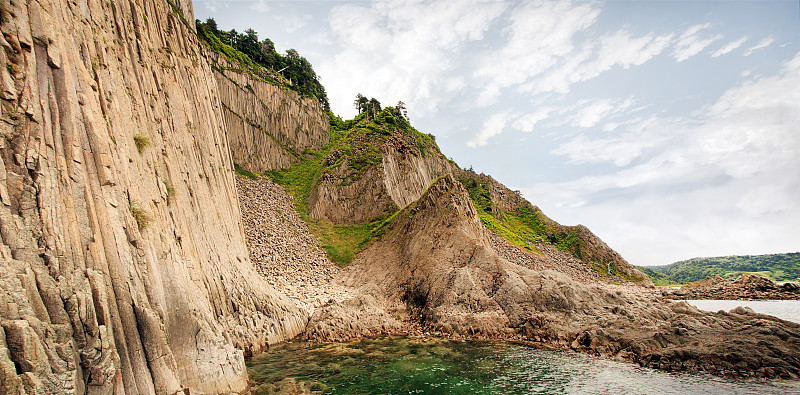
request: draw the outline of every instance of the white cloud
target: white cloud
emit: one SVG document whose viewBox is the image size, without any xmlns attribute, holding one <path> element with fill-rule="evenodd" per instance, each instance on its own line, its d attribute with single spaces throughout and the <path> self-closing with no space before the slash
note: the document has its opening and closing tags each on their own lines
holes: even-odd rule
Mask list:
<svg viewBox="0 0 800 395">
<path fill-rule="evenodd" d="M 613 113 L 617 113 L 626 110 L 632 105 L 633 101 L 630 98 L 621 102 L 608 99 L 596 100 L 580 109 L 572 118 L 572 125 L 585 128 L 596 126 L 604 118 Z"/>
<path fill-rule="evenodd" d="M 622 29 L 595 39 L 589 39 L 581 43 L 570 53 L 558 59 L 559 63 L 553 67 L 549 68 L 536 78 L 521 85 L 518 91 L 533 93 L 551 92 L 568 93 L 571 84 L 590 80 L 615 67 L 621 67 L 625 69 L 643 64 L 659 54 L 671 44 L 672 34 L 659 35 L 651 34 L 635 37 L 629 31 Z"/>
<path fill-rule="evenodd" d="M 251 4 L 250 9 L 260 13 L 265 13 L 269 11 L 269 7 L 267 4 L 266 0 L 258 0 L 258 1 Z"/>
<path fill-rule="evenodd" d="M 508 41 L 506 45 L 499 49 L 490 51 L 481 56 L 475 77 L 486 81 L 486 90 L 495 90 L 526 82 L 532 77 L 540 74 L 559 63 L 564 57 L 573 54 L 575 35 L 594 24 L 601 10 L 590 4 L 575 5 L 568 1 L 545 1 L 525 3 L 514 9 L 511 13 L 509 24 L 505 31 Z"/>
<path fill-rule="evenodd" d="M 524 132 L 528 133 L 533 131 L 537 123 L 548 118 L 551 113 L 556 109 L 552 107 L 539 107 L 536 111 L 520 116 L 512 125 L 513 128 L 518 130 Z"/>
<path fill-rule="evenodd" d="M 312 18 L 311 15 L 302 15 L 304 16 L 292 15 L 284 16 L 276 16 L 276 20 L 277 20 L 283 23 L 285 27 L 287 32 L 292 33 L 306 25 Z M 260 0 L 263 2 L 264 0 Z"/>
<path fill-rule="evenodd" d="M 218 0 L 206 0 L 202 2 L 206 9 L 207 9 L 213 13 L 216 13 L 219 9 L 224 7 L 228 7 L 228 6 L 224 1 Z"/>
<path fill-rule="evenodd" d="M 727 54 L 740 47 L 743 43 L 749 39 L 749 37 L 745 36 L 738 40 L 730 42 L 722 47 L 710 55 L 713 57 L 718 57 Z"/>
<path fill-rule="evenodd" d="M 522 190 L 545 209 L 551 206 L 561 221 L 581 220 L 635 264 L 664 264 L 687 256 L 676 256 L 673 246 L 681 245 L 680 251 L 696 251 L 697 255 L 716 255 L 738 253 L 762 253 L 795 250 L 799 247 L 791 238 L 800 216 L 800 136 L 796 129 L 800 121 L 800 89 L 792 88 L 800 86 L 800 52 L 775 75 L 750 79 L 730 89 L 689 118 L 654 117 L 626 127 L 627 132 L 599 138 L 579 136 L 558 147 L 553 153 L 567 155 L 573 163 L 613 163 L 618 168 L 557 183 L 541 183 Z"/>
<path fill-rule="evenodd" d="M 755 45 L 754 46 L 749 48 L 749 49 L 742 55 L 747 56 L 751 55 L 754 51 L 765 48 L 772 44 L 774 42 L 774 38 L 771 36 L 768 37 L 763 39 Z"/>
<path fill-rule="evenodd" d="M 698 33 L 710 27 L 709 23 L 690 26 L 679 38 L 673 50 L 673 56 L 677 62 L 681 62 L 699 53 L 708 46 L 724 37 L 723 35 L 717 34 L 709 38 L 701 38 Z"/>
<path fill-rule="evenodd" d="M 488 142 L 489 139 L 500 134 L 503 130 L 508 122 L 514 117 L 508 112 L 494 114 L 484 121 L 481 131 L 465 144 L 468 146 L 474 148 L 481 146 L 485 146 Z"/>
<path fill-rule="evenodd" d="M 490 24 L 504 12 L 508 5 L 500 2 L 464 1 L 442 2 L 383 2 L 348 4 L 334 7 L 329 15 L 330 39 L 342 47 L 336 56 L 326 59 L 317 66 L 319 73 L 326 77 L 326 88 L 329 93 L 334 112 L 346 115 L 354 113 L 349 104 L 357 92 L 393 102 L 399 100 L 406 102 L 412 117 L 434 114 L 441 104 L 454 99 L 462 89 L 468 86 L 463 78 L 452 76 L 462 60 L 458 55 L 468 43 L 482 39 Z"/>
</svg>

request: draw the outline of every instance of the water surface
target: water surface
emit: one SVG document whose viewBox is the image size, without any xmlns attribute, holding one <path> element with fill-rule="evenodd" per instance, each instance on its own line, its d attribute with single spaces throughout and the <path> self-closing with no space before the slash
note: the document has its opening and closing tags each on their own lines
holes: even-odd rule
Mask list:
<svg viewBox="0 0 800 395">
<path fill-rule="evenodd" d="M 298 343 L 290 344 L 257 356 L 248 361 L 250 376 L 265 394 L 283 379 L 292 378 L 300 382 L 314 383 L 312 387 L 321 393 L 344 394 L 634 394 L 704 394 L 715 393 L 738 394 L 800 394 L 800 382 L 792 381 L 759 382 L 728 379 L 700 374 L 662 372 L 628 363 L 608 361 L 572 352 L 542 350 L 508 343 L 466 342 L 438 339 L 412 339 L 401 337 L 383 337 L 347 343 L 336 343 L 309 347 Z"/>
<path fill-rule="evenodd" d="M 721 310 L 728 311 L 739 306 L 750 307 L 756 312 L 771 315 L 789 321 L 800 323 L 800 300 L 763 300 L 755 301 L 733 300 L 687 300 L 687 302 L 702 310 L 715 312 Z"/>
</svg>

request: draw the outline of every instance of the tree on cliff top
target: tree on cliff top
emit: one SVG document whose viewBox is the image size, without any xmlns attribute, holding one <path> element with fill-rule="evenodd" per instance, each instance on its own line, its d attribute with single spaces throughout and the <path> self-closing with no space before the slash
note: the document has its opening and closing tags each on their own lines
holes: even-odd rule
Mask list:
<svg viewBox="0 0 800 395">
<path fill-rule="evenodd" d="M 246 29 L 244 33 L 239 33 L 234 29 L 228 31 L 220 30 L 214 18 L 209 18 L 204 22 L 196 20 L 198 35 L 211 44 L 213 50 L 227 54 L 231 51 L 220 50 L 211 42 L 216 38 L 219 42 L 244 55 L 255 64 L 278 71 L 291 82 L 291 88 L 307 96 L 316 97 L 327 111 L 330 107 L 326 92 L 312 66 L 310 62 L 299 54 L 295 49 L 288 49 L 284 55 L 279 54 L 275 49 L 274 43 L 267 38 L 260 42 L 257 33 L 254 29 Z"/>
</svg>

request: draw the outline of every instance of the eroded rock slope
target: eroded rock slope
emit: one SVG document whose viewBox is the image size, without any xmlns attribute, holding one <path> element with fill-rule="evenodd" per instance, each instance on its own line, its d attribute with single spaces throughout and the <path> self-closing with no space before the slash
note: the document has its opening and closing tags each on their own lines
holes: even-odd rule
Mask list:
<svg viewBox="0 0 800 395">
<path fill-rule="evenodd" d="M 336 338 L 338 331 L 379 331 L 374 325 L 354 326 L 336 320 L 335 311 L 340 315 L 379 314 L 382 306 L 405 305 L 408 319 L 418 322 L 430 331 L 473 337 L 520 339 L 545 346 L 574 349 L 670 370 L 686 370 L 745 376 L 797 378 L 800 374 L 800 325 L 743 310 L 726 313 L 705 313 L 686 304 L 661 300 L 653 294 L 632 295 L 603 286 L 582 283 L 554 270 L 533 270 L 508 261 L 497 254 L 466 192 L 460 183 L 449 175 L 441 178 L 416 202 L 399 214 L 385 236 L 359 255 L 342 277 L 342 283 L 355 287 L 378 289 L 380 294 L 325 306 L 315 312 L 306 333 L 308 337 Z M 389 322 L 403 311 L 383 308 Z"/>
</svg>

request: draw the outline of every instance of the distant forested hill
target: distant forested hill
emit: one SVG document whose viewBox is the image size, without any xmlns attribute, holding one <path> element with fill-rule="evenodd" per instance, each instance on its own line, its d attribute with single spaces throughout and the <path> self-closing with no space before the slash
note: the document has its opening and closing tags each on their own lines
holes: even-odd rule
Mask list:
<svg viewBox="0 0 800 395">
<path fill-rule="evenodd" d="M 708 276 L 714 276 L 719 275 L 726 278 L 735 278 L 744 273 L 755 274 L 770 278 L 775 281 L 796 281 L 800 276 L 800 252 L 796 253 L 734 256 L 703 258 L 695 258 L 662 266 L 636 267 L 649 276 L 656 285 L 668 285 L 683 284 L 704 279 Z"/>
</svg>

